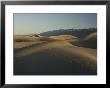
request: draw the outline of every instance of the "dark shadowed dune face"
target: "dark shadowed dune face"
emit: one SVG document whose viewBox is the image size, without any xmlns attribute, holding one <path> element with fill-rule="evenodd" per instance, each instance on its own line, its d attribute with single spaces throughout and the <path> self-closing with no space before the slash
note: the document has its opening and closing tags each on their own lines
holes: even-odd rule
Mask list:
<svg viewBox="0 0 110 88">
<path fill-rule="evenodd" d="M 73 42 L 72 44 L 77 46 L 82 47 L 90 48 L 97 49 L 97 33 L 95 32 L 96 33 L 92 33 L 88 35 L 79 41 L 77 42 Z"/>
<path fill-rule="evenodd" d="M 97 41 L 93 40 L 95 41 L 85 41 L 73 43 L 73 45 L 80 46 L 78 47 L 83 47 L 90 48 L 97 49 Z"/>
</svg>

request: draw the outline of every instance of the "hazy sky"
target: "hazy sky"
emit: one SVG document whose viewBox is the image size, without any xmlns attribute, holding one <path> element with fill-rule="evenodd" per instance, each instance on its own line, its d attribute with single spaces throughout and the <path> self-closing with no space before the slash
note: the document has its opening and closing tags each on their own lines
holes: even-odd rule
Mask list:
<svg viewBox="0 0 110 88">
<path fill-rule="evenodd" d="M 55 30 L 62 29 L 77 28 L 75 29 L 82 28 L 96 28 L 97 26 L 97 14 L 95 13 L 19 13 L 17 14 L 18 13 L 14 14 L 14 33 L 15 35 L 30 34 L 36 33 L 38 34 L 43 32 Z"/>
</svg>

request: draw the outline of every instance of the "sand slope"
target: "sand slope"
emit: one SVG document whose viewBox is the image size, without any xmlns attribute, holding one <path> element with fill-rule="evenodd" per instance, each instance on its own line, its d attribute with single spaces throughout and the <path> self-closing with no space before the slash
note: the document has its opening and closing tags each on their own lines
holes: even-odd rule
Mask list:
<svg viewBox="0 0 110 88">
<path fill-rule="evenodd" d="M 72 44 L 80 47 L 84 47 L 88 48 L 97 49 L 97 33 L 95 32 L 96 33 L 92 33 L 83 38 L 76 42 L 72 42 Z"/>
<path fill-rule="evenodd" d="M 93 75 L 97 73 L 96 71 L 97 69 L 97 62 L 96 57 L 97 57 L 96 53 L 96 49 L 85 48 L 72 45 L 72 44 L 66 41 L 61 41 L 53 40 L 55 41 L 51 41 L 45 42 L 41 44 L 35 44 L 31 46 L 29 46 L 25 48 L 23 48 L 17 51 L 15 51 L 14 68 L 14 74 L 17 75 L 23 74 L 26 75 Z"/>
</svg>

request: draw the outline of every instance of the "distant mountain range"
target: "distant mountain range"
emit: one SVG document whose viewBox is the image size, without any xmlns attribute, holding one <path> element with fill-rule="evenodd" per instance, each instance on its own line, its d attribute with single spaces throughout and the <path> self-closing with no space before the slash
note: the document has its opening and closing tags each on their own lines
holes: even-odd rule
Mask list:
<svg viewBox="0 0 110 88">
<path fill-rule="evenodd" d="M 62 35 L 72 35 L 78 37 L 83 37 L 89 35 L 91 33 L 97 32 L 97 29 L 95 28 L 91 28 L 87 29 L 63 29 L 51 31 L 41 33 L 38 35 L 45 36 L 49 36 Z"/>
</svg>

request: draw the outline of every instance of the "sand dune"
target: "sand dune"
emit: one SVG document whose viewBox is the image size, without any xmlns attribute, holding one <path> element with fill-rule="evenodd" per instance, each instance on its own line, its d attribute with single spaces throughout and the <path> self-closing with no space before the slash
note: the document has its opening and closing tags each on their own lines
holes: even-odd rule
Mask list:
<svg viewBox="0 0 110 88">
<path fill-rule="evenodd" d="M 71 74 L 76 75 L 93 75 L 97 73 L 96 71 L 97 67 L 96 53 L 96 49 L 92 49 L 79 47 L 75 46 L 70 43 L 66 41 L 48 41 L 50 42 L 45 42 L 41 44 L 37 45 L 36 43 L 34 46 L 23 48 L 15 52 L 15 59 L 14 66 L 15 64 L 14 70 L 15 68 L 15 72 L 16 76 L 18 74 L 32 75 L 36 74 L 41 75 L 45 75 L 45 74 L 49 75 L 53 74 L 54 75 L 62 74 L 67 75 Z M 37 66 L 39 67 L 36 67 Z"/>
<path fill-rule="evenodd" d="M 14 74 L 17 75 L 96 75 L 97 73 L 97 49 L 88 48 L 80 46 L 75 45 L 74 43 L 75 43 L 81 39 L 71 35 L 59 35 L 57 36 L 52 36 L 48 37 L 42 36 L 20 36 L 16 38 L 16 39 L 27 40 L 20 42 L 15 41 L 14 46 L 15 47 L 14 52 Z M 87 41 L 92 39 L 96 37 L 96 32 L 85 37 L 85 40 L 82 41 Z M 26 41 L 29 40 L 31 40 L 31 43 L 30 41 Z"/>
<path fill-rule="evenodd" d="M 84 47 L 88 48 L 97 49 L 97 33 L 95 32 L 96 33 L 92 33 L 83 38 L 78 41 L 74 42 L 72 42 L 72 44 L 80 47 Z"/>
<path fill-rule="evenodd" d="M 20 57 L 32 54 L 46 49 L 56 47 L 69 46 L 67 45 L 72 46 L 70 43 L 63 41 L 53 41 L 51 42 L 45 42 L 41 44 L 37 45 L 36 43 L 34 46 L 28 47 L 24 49 L 22 49 L 19 51 L 15 52 L 15 57 Z"/>
<path fill-rule="evenodd" d="M 36 37 L 36 35 L 31 35 L 33 36 L 16 36 L 14 40 L 14 48 L 22 48 L 28 46 L 30 46 L 34 44 L 39 44 L 43 42 L 55 41 L 56 40 L 48 37 L 40 36 L 39 34 L 39 37 Z"/>
<path fill-rule="evenodd" d="M 97 38 L 97 33 L 95 32 L 93 33 L 92 33 L 85 37 L 84 40 L 96 40 Z"/>
<path fill-rule="evenodd" d="M 98 72 L 96 72 L 97 68 L 96 65 L 96 61 L 92 59 L 91 59 L 88 57 L 81 57 L 80 55 L 76 55 L 72 53 L 70 53 L 60 48 L 49 48 L 51 49 L 46 49 L 42 51 L 36 53 L 30 54 L 32 55 L 22 57 L 20 58 L 16 58 L 14 61 L 14 74 L 17 75 L 23 74 L 26 75 L 94 75 Z"/>
<path fill-rule="evenodd" d="M 70 35 L 58 35 L 56 36 L 51 36 L 49 37 L 55 39 L 60 40 L 68 40 L 77 39 L 77 37 Z"/>
</svg>

